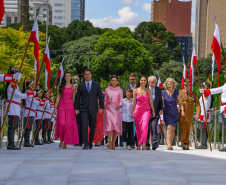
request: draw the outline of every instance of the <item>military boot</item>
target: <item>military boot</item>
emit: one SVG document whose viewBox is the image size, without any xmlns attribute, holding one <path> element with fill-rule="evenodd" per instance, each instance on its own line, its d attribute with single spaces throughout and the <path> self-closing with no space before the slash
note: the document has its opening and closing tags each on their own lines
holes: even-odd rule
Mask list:
<svg viewBox="0 0 226 185">
<path fill-rule="evenodd" d="M 8 143 L 7 150 L 18 150 L 19 148 L 14 145 L 14 139 L 15 129 L 13 128 L 8 128 Z"/>
</svg>

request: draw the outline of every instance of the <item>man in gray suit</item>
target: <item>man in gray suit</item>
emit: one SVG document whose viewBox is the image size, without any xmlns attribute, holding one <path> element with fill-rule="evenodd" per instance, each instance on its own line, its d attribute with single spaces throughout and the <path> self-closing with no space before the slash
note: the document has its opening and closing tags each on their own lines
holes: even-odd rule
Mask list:
<svg viewBox="0 0 226 185">
<path fill-rule="evenodd" d="M 102 93 L 99 82 L 92 81 L 92 75 L 91 70 L 87 69 L 84 71 L 84 75 L 85 81 L 80 83 L 78 86 L 76 95 L 75 100 L 75 111 L 76 115 L 80 113 L 81 117 L 81 121 L 83 140 L 84 145 L 83 149 L 92 149 L 92 143 L 95 135 L 96 127 L 96 120 L 98 109 L 98 98 L 100 107 L 99 111 L 101 114 L 104 108 L 104 105 Z M 88 140 L 88 125 L 90 128 L 89 142 Z"/>
<path fill-rule="evenodd" d="M 156 150 L 158 147 L 158 131 L 157 129 L 158 123 L 160 116 L 163 112 L 163 105 L 161 92 L 161 88 L 157 87 L 156 84 L 157 80 L 155 76 L 151 76 L 148 78 L 149 88 L 151 91 L 152 95 L 152 99 L 154 107 L 155 113 L 156 116 L 153 119 L 151 116 L 149 124 L 149 130 L 147 140 L 147 149 L 150 150 L 150 146 L 149 141 L 150 133 L 151 131 L 152 139 L 152 150 Z"/>
</svg>

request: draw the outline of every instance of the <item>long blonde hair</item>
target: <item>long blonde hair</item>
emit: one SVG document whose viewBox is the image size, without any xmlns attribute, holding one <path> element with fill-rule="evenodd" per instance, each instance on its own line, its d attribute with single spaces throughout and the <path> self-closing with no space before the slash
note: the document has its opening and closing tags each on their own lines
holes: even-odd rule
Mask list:
<svg viewBox="0 0 226 185">
<path fill-rule="evenodd" d="M 163 86 L 166 91 L 167 89 L 167 84 L 170 82 L 174 83 L 173 84 L 173 89 L 175 89 L 178 83 L 172 78 L 168 77 L 164 83 Z"/>
</svg>

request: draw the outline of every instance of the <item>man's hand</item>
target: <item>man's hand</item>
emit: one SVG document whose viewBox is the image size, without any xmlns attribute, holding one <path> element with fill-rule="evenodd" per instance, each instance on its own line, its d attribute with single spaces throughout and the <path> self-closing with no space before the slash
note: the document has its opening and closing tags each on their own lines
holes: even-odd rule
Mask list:
<svg viewBox="0 0 226 185">
<path fill-rule="evenodd" d="M 197 121 L 200 117 L 200 115 L 196 115 L 196 119 Z"/>
<path fill-rule="evenodd" d="M 134 113 L 132 113 L 131 116 L 132 119 L 134 119 Z"/>
<path fill-rule="evenodd" d="M 99 109 L 99 113 L 102 114 L 103 110 L 104 109 Z"/>
<path fill-rule="evenodd" d="M 163 110 L 160 110 L 159 113 L 159 115 L 162 115 L 163 114 Z"/>
<path fill-rule="evenodd" d="M 75 114 L 78 115 L 79 114 L 79 110 L 75 110 Z"/>
</svg>

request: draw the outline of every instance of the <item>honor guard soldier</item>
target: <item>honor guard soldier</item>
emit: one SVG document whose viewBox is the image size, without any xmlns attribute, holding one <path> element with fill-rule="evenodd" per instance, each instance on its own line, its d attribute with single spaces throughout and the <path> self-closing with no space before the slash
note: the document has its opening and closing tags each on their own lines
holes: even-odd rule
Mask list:
<svg viewBox="0 0 226 185">
<path fill-rule="evenodd" d="M 43 91 L 42 89 L 38 89 L 37 91 L 36 89 L 36 95 L 37 93 L 36 100 L 39 102 L 36 106 L 36 114 L 35 118 L 36 128 L 35 134 L 36 132 L 36 130 L 37 132 L 37 133 L 35 140 L 35 145 L 42 145 L 39 140 L 39 133 L 42 128 L 43 120 L 44 119 L 41 119 L 43 114 L 45 105 L 45 101 L 44 101 L 41 99 L 43 95 Z M 38 126 L 40 123 L 39 129 L 38 128 Z M 38 130 L 38 131 L 37 130 L 37 128 Z"/>
<path fill-rule="evenodd" d="M 52 121 L 50 120 L 51 116 L 51 112 L 49 112 L 50 106 L 50 102 L 49 97 L 50 99 L 50 94 L 48 90 L 44 90 L 44 98 L 46 109 L 44 115 L 44 119 L 42 131 L 42 139 L 44 139 L 48 126 L 48 124 Z M 43 143 L 46 144 L 50 144 L 46 139 L 46 137 Z"/>
<path fill-rule="evenodd" d="M 13 82 L 15 80 L 20 80 L 22 76 L 22 74 L 18 72 L 14 74 L 0 74 L 0 81 L 9 82 Z"/>
<path fill-rule="evenodd" d="M 199 128 L 202 136 L 202 140 L 201 145 L 196 148 L 197 149 L 207 149 L 207 138 L 208 138 L 206 125 L 205 114 L 202 99 L 202 97 L 201 96 L 199 100 L 201 107 L 201 113 L 200 118 L 198 122 Z M 210 122 L 210 118 L 209 111 L 211 104 L 211 100 L 212 98 L 210 94 L 208 97 L 204 97 L 204 102 L 206 114 L 207 121 L 208 123 Z M 208 78 L 207 82 L 203 82 L 202 85 L 202 89 L 210 89 L 212 87 L 212 83 Z"/>
<path fill-rule="evenodd" d="M 198 120 L 200 115 L 201 109 L 198 97 L 196 93 L 192 91 L 191 93 L 190 90 L 190 82 L 189 78 L 186 78 L 184 82 L 184 89 L 179 91 L 179 94 L 183 103 L 184 108 L 185 116 L 182 116 L 182 111 L 180 107 L 179 108 L 179 122 L 181 129 L 181 146 L 183 150 L 189 150 L 189 138 L 191 126 L 193 123 L 193 107 L 195 103 L 196 111 L 196 120 Z"/>
<path fill-rule="evenodd" d="M 17 148 L 14 143 L 14 139 L 15 129 L 19 128 L 18 127 L 20 114 L 21 112 L 21 99 L 32 98 L 34 95 L 33 91 L 31 94 L 30 92 L 22 93 L 21 92 L 18 86 L 17 85 L 12 99 L 8 114 L 8 144 L 7 149 L 10 150 L 18 150 L 18 146 Z M 15 86 L 15 82 L 10 82 L 12 83 L 7 84 L 7 99 L 10 100 L 12 95 L 13 90 Z M 18 68 L 16 67 L 11 67 L 9 70 L 9 74 L 14 74 L 18 73 Z M 20 82 L 20 80 L 17 81 Z"/>
<path fill-rule="evenodd" d="M 209 89 L 200 89 L 200 93 L 204 93 L 204 97 L 209 97 L 209 95 L 212 95 L 221 93 L 221 97 L 220 100 L 221 106 L 220 110 L 222 119 L 222 124 L 224 124 L 224 130 L 226 130 L 226 83 L 222 86 L 217 88 Z M 226 152 L 226 147 L 223 148 L 218 151 L 225 152 Z M 225 72 L 224 73 L 224 78 L 226 78 L 226 69 L 221 71 Z"/>
<path fill-rule="evenodd" d="M 40 102 L 35 99 L 37 98 L 34 98 L 33 103 L 32 102 L 33 97 L 30 97 L 25 99 L 25 109 L 23 114 L 24 120 L 24 127 L 27 122 L 27 126 L 25 131 L 24 140 L 24 147 L 31 147 L 30 140 L 30 132 L 32 131 L 32 127 L 35 120 L 36 105 Z M 26 88 L 26 92 L 24 93 L 29 93 L 34 95 L 35 96 L 36 94 L 35 90 L 35 86 L 34 82 L 27 79 L 24 83 L 24 92 Z M 28 116 L 29 110 L 30 109 L 30 113 Z M 32 107 L 31 104 L 32 103 Z M 31 109 L 29 108 L 31 107 Z"/>
<path fill-rule="evenodd" d="M 48 142 L 50 143 L 54 143 L 51 141 L 51 133 L 53 128 L 54 116 L 53 111 L 54 113 L 55 106 L 54 101 L 55 103 L 55 97 L 54 96 L 50 96 L 50 109 L 49 107 L 47 111 L 51 113 L 50 117 L 50 119 L 53 113 L 53 116 L 50 123 L 49 122 L 50 126 L 47 134 L 48 138 Z"/>
</svg>

